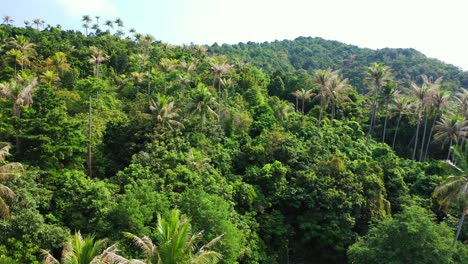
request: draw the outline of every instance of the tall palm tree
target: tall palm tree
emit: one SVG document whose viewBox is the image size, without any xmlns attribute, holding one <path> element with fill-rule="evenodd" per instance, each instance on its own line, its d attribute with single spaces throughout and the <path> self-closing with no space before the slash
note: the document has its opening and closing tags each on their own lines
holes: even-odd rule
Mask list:
<svg viewBox="0 0 468 264">
<path fill-rule="evenodd" d="M 447 160 L 449 160 L 453 143 L 458 144 L 461 139 L 466 136 L 468 128 L 468 121 L 466 120 L 460 119 L 460 117 L 453 115 L 449 116 L 442 116 L 441 120 L 436 122 L 434 129 L 436 132 L 434 136 L 435 140 L 442 143 L 444 145 L 449 141 L 449 148 L 447 156 Z"/>
<path fill-rule="evenodd" d="M 416 99 L 417 125 L 415 135 L 415 140 L 413 152 L 412 159 L 415 159 L 418 146 L 419 138 L 419 132 L 421 124 L 422 119 L 422 115 L 426 112 L 426 107 L 427 95 L 429 88 L 426 83 L 423 82 L 423 84 L 419 86 L 416 83 L 412 82 L 411 85 L 411 89 L 412 93 Z"/>
<path fill-rule="evenodd" d="M 66 54 L 63 52 L 56 52 L 52 57 L 52 61 L 56 71 L 57 76 L 58 75 L 60 71 L 60 73 L 63 78 L 63 73 L 64 71 L 69 69 L 70 67 L 70 65 L 67 60 Z"/>
<path fill-rule="evenodd" d="M 422 78 L 424 83 L 428 88 L 427 97 L 426 95 L 425 101 L 424 122 L 424 127 L 420 153 L 419 160 L 422 161 L 422 159 L 424 151 L 424 146 L 426 135 L 427 127 L 427 123 L 429 114 L 433 111 L 435 98 L 432 96 L 433 90 L 437 89 L 442 81 L 443 77 L 439 77 L 435 82 L 431 81 L 433 80 L 432 76 L 430 77 L 429 77 L 424 74 L 420 76 Z M 429 140 L 430 142 L 430 137 Z"/>
<path fill-rule="evenodd" d="M 188 109 L 192 114 L 198 114 L 201 119 L 201 128 L 203 131 L 206 121 L 207 117 L 214 118 L 218 120 L 219 116 L 213 109 L 217 104 L 216 99 L 212 95 L 208 88 L 202 85 L 199 85 L 195 93 L 192 103 L 188 105 Z"/>
<path fill-rule="evenodd" d="M 339 103 L 346 101 L 350 101 L 350 98 L 345 94 L 353 88 L 348 84 L 347 79 L 342 79 L 339 75 L 331 81 L 329 88 L 330 96 L 329 100 L 331 104 L 331 119 L 332 121 L 335 117 L 336 113 L 336 105 Z"/>
<path fill-rule="evenodd" d="M 379 63 L 372 63 L 366 70 L 366 76 L 365 80 L 371 88 L 368 94 L 371 104 L 371 116 L 369 128 L 367 135 L 368 138 L 372 133 L 374 126 L 375 126 L 376 114 L 378 112 L 379 104 L 381 93 L 381 89 L 388 81 L 393 80 L 391 70 L 389 67 Z"/>
<path fill-rule="evenodd" d="M 122 37 L 124 34 L 123 30 L 124 24 L 122 19 L 118 18 L 113 22 L 118 26 L 118 29 L 116 33 L 116 34 L 118 37 Z"/>
<path fill-rule="evenodd" d="M 33 24 L 35 25 L 37 30 L 39 30 L 39 26 L 40 28 L 43 24 L 43 21 L 41 19 L 37 18 L 33 20 Z"/>
<path fill-rule="evenodd" d="M 325 109 L 327 103 L 330 99 L 332 95 L 330 89 L 331 84 L 333 80 L 338 77 L 338 71 L 333 71 L 329 69 L 325 70 L 319 69 L 314 72 L 312 79 L 313 83 L 317 85 L 318 90 L 314 100 L 320 100 L 320 104 L 319 117 L 317 126 L 320 129 L 322 117 L 322 113 Z"/>
<path fill-rule="evenodd" d="M 222 84 L 221 80 L 223 76 L 224 75 L 229 73 L 233 69 L 233 65 L 229 64 L 225 61 L 222 61 L 218 62 L 212 62 L 211 64 L 211 68 L 214 74 L 213 83 L 213 87 L 216 87 L 215 84 L 217 80 L 218 86 L 217 85 L 218 92 L 218 104 L 221 105 L 221 90 Z"/>
<path fill-rule="evenodd" d="M 118 250 L 116 243 L 109 247 L 105 248 L 107 241 L 106 239 L 96 240 L 94 235 L 90 235 L 84 238 L 82 236 L 78 230 L 68 241 L 63 248 L 62 254 L 61 263 L 65 264 L 89 264 L 93 263 L 108 264 L 130 263 L 128 260 L 117 254 Z M 60 262 L 56 259 L 48 252 L 43 250 L 42 253 L 45 264 L 60 264 Z"/>
<path fill-rule="evenodd" d="M 391 112 L 392 112 L 394 116 L 398 116 L 393 139 L 392 144 L 392 149 L 394 149 L 397 136 L 398 130 L 403 114 L 404 114 L 410 110 L 412 106 L 411 101 L 409 98 L 401 95 L 397 92 L 392 102 L 393 107 L 392 108 Z"/>
<path fill-rule="evenodd" d="M 147 259 L 138 263 L 152 263 L 177 264 L 181 263 L 194 264 L 215 263 L 222 258 L 220 253 L 208 249 L 222 239 L 222 235 L 212 240 L 206 245 L 197 248 L 197 244 L 203 236 L 202 231 L 192 235 L 191 226 L 188 219 L 177 210 L 172 210 L 167 218 L 162 218 L 160 214 L 157 215 L 156 244 L 147 236 L 139 237 L 130 233 L 124 233 L 128 238 L 132 239 L 133 243 L 142 250 Z"/>
<path fill-rule="evenodd" d="M 90 15 L 83 15 L 82 20 L 85 23 L 82 25 L 85 30 L 85 36 L 88 36 L 88 29 L 90 28 L 90 24 L 92 21 L 92 19 Z"/>
<path fill-rule="evenodd" d="M 105 54 L 106 53 L 102 50 L 94 46 L 90 46 L 89 50 L 91 54 L 91 57 L 88 62 L 95 65 L 95 75 L 98 79 L 99 77 L 99 67 L 101 63 L 106 61 L 109 60 L 109 56 Z"/>
<path fill-rule="evenodd" d="M 18 163 L 6 163 L 6 157 L 10 155 L 9 151 L 10 149 L 10 145 L 4 142 L 0 142 L 0 217 L 3 217 L 5 219 L 10 219 L 10 211 L 9 207 L 4 199 L 4 198 L 13 198 L 15 194 L 11 189 L 2 183 L 3 182 L 8 180 L 19 174 L 19 172 L 24 171 L 22 164 Z"/>
<path fill-rule="evenodd" d="M 21 68 L 23 70 L 25 67 L 31 64 L 31 59 L 35 57 L 37 54 L 35 48 L 35 44 L 29 42 L 23 35 L 19 35 L 15 38 L 10 38 L 8 45 L 11 49 L 16 50 L 19 52 L 20 56 L 19 55 Z"/>
<path fill-rule="evenodd" d="M 301 106 L 302 120 L 304 119 L 305 111 L 305 102 L 315 95 L 311 90 L 299 89 L 301 90 L 296 90 L 296 91 L 292 93 L 296 98 L 296 109 L 297 107 L 297 101 L 300 100 L 301 102 Z"/>
<path fill-rule="evenodd" d="M 108 30 L 113 29 L 114 29 L 114 25 L 113 21 L 109 20 L 107 20 L 106 19 L 105 24 L 108 28 Z"/>
<path fill-rule="evenodd" d="M 451 247 L 455 246 L 461 231 L 465 216 L 468 212 L 468 158 L 463 153 L 460 148 L 454 146 L 453 151 L 456 158 L 457 166 L 449 161 L 446 162 L 452 167 L 455 172 L 455 175 L 449 176 L 446 182 L 435 189 L 434 195 L 438 200 L 442 208 L 446 210 L 453 204 L 457 205 L 461 211 L 459 220 L 454 240 Z"/>
<path fill-rule="evenodd" d="M 42 73 L 40 77 L 41 81 L 42 82 L 46 83 L 50 85 L 55 82 L 59 80 L 59 78 L 56 72 L 54 71 L 48 70 L 43 73 Z"/>
<path fill-rule="evenodd" d="M 382 91 L 383 103 L 385 119 L 384 120 L 384 125 L 382 137 L 382 142 L 385 142 L 387 126 L 387 124 L 389 113 L 389 109 L 388 111 L 389 104 L 392 100 L 397 92 L 397 82 L 390 80 L 386 82 L 384 86 L 382 86 Z"/>
<path fill-rule="evenodd" d="M 292 106 L 290 102 L 282 100 L 278 100 L 273 106 L 276 117 L 280 120 L 281 124 L 282 123 L 287 119 L 290 113 L 294 111 L 294 107 Z"/>
<path fill-rule="evenodd" d="M 3 23 L 1 24 L 10 25 L 14 22 L 14 21 L 11 16 L 5 15 L 2 17 Z"/>
<path fill-rule="evenodd" d="M 442 114 L 443 110 L 448 106 L 450 96 L 450 92 L 440 90 L 440 87 L 435 87 L 429 91 L 429 93 L 428 97 L 430 98 L 429 102 L 432 104 L 431 108 L 433 111 L 433 121 L 431 126 L 429 130 L 428 139 L 426 145 L 424 157 L 422 161 L 426 160 L 428 154 L 429 148 L 431 142 L 432 136 L 434 129 L 435 124 Z"/>
</svg>

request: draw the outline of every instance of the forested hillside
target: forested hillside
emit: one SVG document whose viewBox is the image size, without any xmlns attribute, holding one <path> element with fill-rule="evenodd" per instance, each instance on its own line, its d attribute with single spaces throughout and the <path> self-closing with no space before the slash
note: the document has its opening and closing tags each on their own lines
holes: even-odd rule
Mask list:
<svg viewBox="0 0 468 264">
<path fill-rule="evenodd" d="M 468 92 L 464 89 L 466 73 L 412 50 L 368 50 L 335 42 L 308 38 L 260 44 L 249 43 L 230 46 L 173 46 L 132 30 L 127 35 L 120 19 L 92 25 L 93 17 L 83 16 L 84 33 L 43 25 L 40 19 L 24 28 L 14 27 L 5 22 L 0 29 L 0 263 L 468 263 L 468 226 L 463 224 L 468 208 L 468 157 L 464 140 L 468 130 Z"/>
<path fill-rule="evenodd" d="M 225 55 L 235 61 L 250 63 L 270 74 L 277 73 L 289 73 L 303 69 L 310 73 L 317 69 L 340 69 L 345 77 L 361 92 L 366 91 L 367 87 L 364 81 L 366 67 L 375 62 L 384 64 L 392 68 L 395 76 L 403 85 L 409 86 L 411 82 L 416 82 L 421 74 L 432 76 L 444 76 L 445 81 L 443 85 L 447 89 L 455 91 L 460 87 L 468 87 L 468 73 L 462 71 L 455 66 L 446 64 L 436 59 L 432 59 L 413 49 L 392 49 L 388 48 L 377 50 L 368 49 L 346 44 L 340 42 L 327 40 L 320 38 L 300 37 L 294 40 L 288 40 L 260 43 L 251 42 L 220 46 L 216 44 L 209 47 L 210 54 Z"/>
</svg>

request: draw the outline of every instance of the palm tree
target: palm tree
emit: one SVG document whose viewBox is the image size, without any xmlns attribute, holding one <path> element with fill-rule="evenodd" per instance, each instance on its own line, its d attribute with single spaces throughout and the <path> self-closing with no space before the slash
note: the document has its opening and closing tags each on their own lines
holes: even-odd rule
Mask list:
<svg viewBox="0 0 468 264">
<path fill-rule="evenodd" d="M 448 91 L 441 91 L 439 86 L 435 87 L 429 91 L 429 101 L 432 105 L 431 108 L 433 111 L 433 121 L 429 131 L 428 140 L 426 144 L 425 152 L 424 157 L 422 161 L 426 160 L 428 153 L 429 148 L 431 141 L 434 128 L 435 124 L 437 120 L 441 115 L 443 111 L 443 109 L 447 107 L 448 105 L 450 94 Z"/>
<path fill-rule="evenodd" d="M 66 54 L 63 52 L 56 52 L 52 57 L 52 61 L 56 71 L 57 75 L 59 74 L 59 70 L 62 77 L 63 77 L 63 74 L 64 70 L 68 70 L 70 67 L 70 65 L 67 60 Z"/>
<path fill-rule="evenodd" d="M 426 111 L 426 104 L 428 89 L 429 91 L 427 84 L 423 82 L 424 83 L 420 86 L 419 87 L 415 82 L 411 83 L 411 90 L 413 94 L 417 101 L 416 104 L 417 122 L 417 126 L 415 134 L 415 140 L 413 152 L 412 159 L 415 159 L 418 145 L 419 137 L 419 132 L 423 113 Z"/>
<path fill-rule="evenodd" d="M 50 85 L 55 82 L 59 80 L 59 78 L 55 71 L 48 70 L 42 74 L 41 77 L 41 81 L 46 83 Z"/>
<path fill-rule="evenodd" d="M 83 26 L 85 30 L 85 36 L 88 36 L 88 30 L 90 27 L 89 23 L 90 24 L 92 20 L 92 19 L 90 15 L 85 15 L 82 17 L 82 21 L 85 23 L 81 26 Z"/>
<path fill-rule="evenodd" d="M 108 30 L 115 28 L 114 27 L 113 21 L 109 20 L 108 19 L 105 23 L 105 24 L 108 28 Z"/>
<path fill-rule="evenodd" d="M 350 101 L 350 99 L 345 93 L 351 90 L 353 88 L 348 84 L 347 79 L 342 79 L 339 75 L 331 81 L 329 88 L 330 96 L 329 100 L 331 104 L 331 119 L 332 121 L 335 117 L 336 111 L 336 107 L 337 103 L 340 103 L 344 101 Z"/>
<path fill-rule="evenodd" d="M 318 85 L 318 91 L 313 100 L 320 100 L 320 107 L 318 123 L 318 128 L 320 129 L 322 117 L 322 113 L 326 107 L 327 101 L 329 101 L 332 95 L 330 89 L 331 82 L 338 76 L 338 72 L 336 71 L 318 69 L 314 73 L 312 79 L 314 84 Z"/>
<path fill-rule="evenodd" d="M 91 54 L 91 57 L 88 62 L 95 65 L 95 75 L 98 79 L 99 77 L 99 69 L 100 63 L 104 62 L 108 60 L 109 60 L 109 56 L 105 54 L 106 53 L 102 50 L 94 46 L 90 46 L 89 50 Z"/>
<path fill-rule="evenodd" d="M 468 128 L 468 121 L 461 119 L 457 116 L 453 115 L 451 116 L 442 116 L 441 120 L 436 122 L 434 129 L 436 132 L 434 136 L 436 142 L 440 142 L 444 145 L 449 141 L 449 148 L 447 156 L 447 160 L 449 160 L 453 143 L 458 144 L 461 139 L 466 136 Z"/>
<path fill-rule="evenodd" d="M 124 35 L 124 33 L 122 29 L 123 29 L 124 25 L 123 20 L 119 18 L 117 18 L 114 22 L 116 25 L 117 23 L 118 29 L 116 35 L 120 37 Z"/>
<path fill-rule="evenodd" d="M 468 212 L 468 158 L 463 153 L 459 147 L 454 147 L 453 152 L 456 157 L 456 159 L 458 166 L 448 161 L 447 162 L 454 170 L 457 174 L 448 177 L 446 183 L 443 184 L 437 187 L 434 192 L 434 196 L 438 199 L 440 204 L 443 209 L 447 210 L 450 205 L 455 204 L 459 206 L 461 213 L 452 247 L 455 246 L 461 231 L 465 216 Z"/>
<path fill-rule="evenodd" d="M 14 196 L 14 192 L 8 187 L 1 183 L 8 180 L 17 175 L 19 172 L 24 171 L 22 164 L 18 163 L 5 163 L 6 157 L 10 155 L 9 151 L 11 146 L 8 143 L 0 142 L 0 217 L 3 217 L 5 219 L 9 219 L 11 215 L 10 216 L 10 211 L 9 207 L 3 197 L 12 199 Z"/>
<path fill-rule="evenodd" d="M 34 25 L 36 25 L 36 29 L 39 30 L 39 26 L 40 28 L 43 24 L 44 26 L 44 21 L 43 21 L 39 18 L 37 18 L 33 20 Z"/>
<path fill-rule="evenodd" d="M 175 127 L 185 128 L 182 123 L 176 120 L 179 116 L 177 107 L 175 109 L 174 101 L 168 102 L 168 100 L 164 98 L 165 99 L 159 99 L 158 97 L 158 101 L 151 100 L 150 110 L 155 113 L 155 118 L 157 123 L 161 125 L 161 127 L 165 128 L 169 128 L 170 130 L 174 130 L 174 126 Z"/>
<path fill-rule="evenodd" d="M 1 24 L 10 25 L 12 25 L 10 24 L 14 22 L 14 21 L 11 16 L 5 15 L 2 17 L 3 23 Z"/>
<path fill-rule="evenodd" d="M 365 81 L 370 85 L 371 89 L 368 94 L 371 102 L 371 116 L 369 129 L 367 135 L 368 138 L 371 134 L 375 125 L 376 115 L 379 105 L 379 101 L 381 94 L 381 88 L 389 81 L 393 79 L 392 76 L 391 71 L 389 67 L 382 64 L 377 63 L 373 63 L 367 68 Z"/>
<path fill-rule="evenodd" d="M 290 104 L 290 102 L 282 100 L 277 100 L 273 106 L 276 117 L 283 123 L 285 119 L 287 119 L 290 113 L 294 111 L 294 107 Z"/>
<path fill-rule="evenodd" d="M 305 109 L 305 101 L 308 100 L 316 94 L 311 90 L 299 89 L 301 90 L 296 90 L 296 91 L 292 93 L 296 98 L 296 110 L 297 108 L 297 101 L 300 100 L 302 104 L 301 105 L 302 120 L 304 119 Z"/>
<path fill-rule="evenodd" d="M 427 95 L 425 99 L 424 124 L 423 136 L 421 144 L 421 149 L 420 153 L 419 160 L 422 161 L 422 159 L 424 151 L 424 145 L 426 136 L 427 126 L 428 117 L 434 106 L 434 102 L 432 102 L 436 99 L 432 96 L 432 91 L 438 88 L 440 83 L 442 82 L 442 77 L 439 77 L 436 81 L 432 82 L 432 77 L 433 76 L 429 77 L 424 74 L 420 76 L 422 78 L 424 83 L 428 88 L 428 90 Z M 428 140 L 430 141 L 430 137 Z"/>
<path fill-rule="evenodd" d="M 27 40 L 23 35 L 20 35 L 15 38 L 10 38 L 8 45 L 11 49 L 16 50 L 18 51 L 19 55 L 19 64 L 21 65 L 21 69 L 24 70 L 24 67 L 31 64 L 31 60 L 29 60 L 37 55 L 35 48 L 35 44 L 32 43 Z"/>
<path fill-rule="evenodd" d="M 412 105 L 410 99 L 407 97 L 400 95 L 397 91 L 396 93 L 392 103 L 393 107 L 392 111 L 393 115 L 397 115 L 398 117 L 396 126 L 392 143 L 392 149 L 394 149 L 398 131 L 399 125 L 402 117 L 407 111 L 411 109 Z"/>
<path fill-rule="evenodd" d="M 383 132 L 382 137 L 382 142 L 385 142 L 386 134 L 387 124 L 389 113 L 388 108 L 389 104 L 392 100 L 397 92 L 397 82 L 389 80 L 386 83 L 382 88 L 382 93 L 384 109 L 385 116 Z"/>
<path fill-rule="evenodd" d="M 195 95 L 191 104 L 189 104 L 188 108 L 191 113 L 200 115 L 201 121 L 201 128 L 203 131 L 207 117 L 211 117 L 218 120 L 219 116 L 213 109 L 214 106 L 217 106 L 216 99 L 212 95 L 208 88 L 202 85 L 198 85 Z"/>
<path fill-rule="evenodd" d="M 137 263 L 153 263 L 176 264 L 181 263 L 194 264 L 215 263 L 221 259 L 221 254 L 208 249 L 222 239 L 222 235 L 212 240 L 206 245 L 197 248 L 197 244 L 203 236 L 202 231 L 192 235 L 191 226 L 188 219 L 177 210 L 171 210 L 168 218 L 162 218 L 160 214 L 156 215 L 158 220 L 156 231 L 156 245 L 148 236 L 139 237 L 130 233 L 124 233 L 128 238 L 132 239 L 133 243 L 141 249 L 146 257 L 145 261 L 134 262 Z"/>
<path fill-rule="evenodd" d="M 217 87 L 215 85 L 217 79 L 218 86 L 217 88 L 218 90 L 218 104 L 221 105 L 221 87 L 222 85 L 221 80 L 223 76 L 223 75 L 228 73 L 233 69 L 233 65 L 226 63 L 226 61 L 222 61 L 218 62 L 212 62 L 211 64 L 211 68 L 214 74 L 213 83 L 213 87 Z"/>
<path fill-rule="evenodd" d="M 37 78 L 33 78 L 23 89 L 23 86 L 15 80 L 13 80 L 8 83 L 0 83 L 0 96 L 3 97 L 15 100 L 13 107 L 13 116 L 19 117 L 21 113 L 21 106 L 27 107 L 33 103 L 32 93 L 34 88 L 37 84 Z"/>
<path fill-rule="evenodd" d="M 129 263 L 128 260 L 117 254 L 118 250 L 116 243 L 106 248 L 105 247 L 107 240 L 103 239 L 99 240 L 95 239 L 94 235 L 87 236 L 86 238 L 83 238 L 79 231 L 70 238 L 63 248 L 61 260 L 63 264 L 88 264 L 95 263 L 108 264 Z M 45 264 L 59 264 L 61 263 L 48 252 L 43 249 L 42 254 Z"/>
</svg>

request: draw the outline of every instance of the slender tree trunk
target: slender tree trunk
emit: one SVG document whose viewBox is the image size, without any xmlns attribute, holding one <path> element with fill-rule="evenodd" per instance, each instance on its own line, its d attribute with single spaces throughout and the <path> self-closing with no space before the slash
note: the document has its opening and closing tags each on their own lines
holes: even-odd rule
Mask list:
<svg viewBox="0 0 468 264">
<path fill-rule="evenodd" d="M 304 119 L 304 104 L 305 106 L 304 102 L 305 100 L 303 97 L 302 99 L 302 119 L 301 120 L 303 123 Z"/>
<path fill-rule="evenodd" d="M 422 159 L 424 151 L 424 145 L 426 136 L 427 126 L 428 114 L 429 113 L 425 112 L 425 118 L 424 125 L 423 136 L 421 144 L 421 148 L 420 152 L 419 161 L 422 161 Z M 430 137 L 429 140 L 430 142 Z"/>
<path fill-rule="evenodd" d="M 150 89 L 151 83 L 151 67 L 149 67 L 148 72 L 148 82 L 147 93 L 149 98 L 151 96 L 150 91 L 151 93 Z"/>
<path fill-rule="evenodd" d="M 324 106 L 324 100 L 322 95 L 320 106 L 319 116 L 318 125 L 319 130 L 321 126 L 322 115 L 322 113 Z"/>
<path fill-rule="evenodd" d="M 395 144 L 398 130 L 401 119 L 402 117 L 400 112 L 399 117 L 400 118 L 398 118 L 396 127 L 393 139 L 392 145 L 392 149 L 394 149 Z"/>
<path fill-rule="evenodd" d="M 88 173 L 89 177 L 92 177 L 92 149 L 91 145 L 92 133 L 92 105 L 91 96 L 89 96 L 89 118 L 88 137 L 88 156 L 87 165 Z"/>
<path fill-rule="evenodd" d="M 376 113 L 376 106 L 374 103 L 372 106 L 372 110 L 370 122 L 369 129 L 366 137 L 369 138 L 371 134 L 373 129 L 374 121 Z"/>
<path fill-rule="evenodd" d="M 429 136 L 428 140 L 426 144 L 425 152 L 423 161 L 425 161 L 427 158 L 428 152 L 430 145 L 432 137 L 433 129 L 435 125 L 436 120 L 437 120 L 439 115 L 439 111 L 438 111 L 435 116 L 433 121 L 431 127 L 429 134 Z"/>
<path fill-rule="evenodd" d="M 412 158 L 414 160 L 416 156 L 416 152 L 418 143 L 419 132 L 421 120 L 421 112 L 419 111 L 418 115 L 417 130 L 416 128 L 415 139 L 414 148 Z"/>
<path fill-rule="evenodd" d="M 296 97 L 296 113 L 299 109 L 298 108 L 298 97 Z"/>
<path fill-rule="evenodd" d="M 448 154 L 447 156 L 447 160 L 451 159 L 450 158 L 451 151 L 451 147 L 453 142 L 453 138 L 450 139 Z"/>
<path fill-rule="evenodd" d="M 454 247 L 457 241 L 461 231 L 463 224 L 465 216 L 465 210 L 464 206 L 462 206 L 462 210 L 460 219 L 459 220 L 459 224 L 458 222 L 456 234 L 454 240 L 452 244 L 452 247 Z"/>
<path fill-rule="evenodd" d="M 99 63 L 96 63 L 96 76 L 98 79 L 100 74 L 99 69 Z"/>
<path fill-rule="evenodd" d="M 382 138 L 382 141 L 384 144 L 385 140 L 386 132 L 388 117 L 388 104 L 386 101 L 385 106 L 385 115 L 384 126 Z"/>
<path fill-rule="evenodd" d="M 331 120 L 332 122 L 335 116 L 335 103 L 332 102 L 332 106 L 331 104 L 332 110 L 331 116 Z"/>
</svg>

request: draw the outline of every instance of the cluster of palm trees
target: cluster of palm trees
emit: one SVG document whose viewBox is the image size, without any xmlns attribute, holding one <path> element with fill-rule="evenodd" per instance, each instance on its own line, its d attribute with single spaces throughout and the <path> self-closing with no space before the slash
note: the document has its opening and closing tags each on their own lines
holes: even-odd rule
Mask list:
<svg viewBox="0 0 468 264">
<path fill-rule="evenodd" d="M 11 16 L 7 15 L 4 15 L 2 18 L 2 24 L 5 25 L 11 26 L 14 22 L 14 20 Z M 34 24 L 37 30 L 39 30 L 40 27 L 44 27 L 45 25 L 45 21 L 41 19 L 37 18 L 35 19 L 33 19 L 32 23 Z M 24 21 L 25 26 L 28 27 L 31 25 L 31 22 L 26 20 L 27 21 Z"/>
<path fill-rule="evenodd" d="M 319 69 L 314 72 L 312 78 L 312 82 L 316 87 L 316 93 L 311 88 L 310 90 L 300 89 L 293 92 L 292 94 L 296 99 L 296 111 L 299 111 L 299 107 L 298 102 L 301 101 L 301 108 L 302 118 L 304 118 L 305 102 L 310 100 L 312 97 L 314 101 L 319 101 L 320 108 L 317 126 L 320 129 L 323 117 L 323 113 L 330 105 L 330 119 L 333 120 L 336 114 L 336 104 L 351 99 L 345 94 L 353 88 L 347 83 L 347 79 L 343 79 L 339 71 L 333 71 L 330 69 L 325 70 Z"/>
<path fill-rule="evenodd" d="M 80 263 L 87 264 L 95 263 L 110 264 L 161 264 L 159 263 L 172 264 L 184 263 L 191 264 L 200 264 L 217 263 L 222 257 L 220 253 L 209 249 L 222 239 L 223 235 L 216 237 L 208 243 L 202 246 L 198 245 L 203 236 L 202 232 L 192 234 L 191 226 L 189 220 L 177 210 L 171 210 L 167 218 L 163 218 L 159 213 L 157 217 L 156 238 L 157 243 L 147 236 L 139 237 L 130 233 L 124 233 L 125 236 L 132 240 L 134 245 L 142 251 L 145 259 L 133 259 L 129 260 L 119 255 L 118 245 L 116 243 L 106 248 L 107 240 L 96 240 L 93 235 L 83 238 L 80 232 L 76 232 L 63 248 L 61 261 L 58 260 L 47 251 L 42 251 L 44 262 L 46 264 L 52 264 L 69 263 L 76 264 Z"/>
<path fill-rule="evenodd" d="M 89 36 L 88 32 L 90 28 L 91 29 L 95 30 L 96 34 L 101 32 L 101 25 L 99 21 L 101 17 L 97 16 L 93 17 L 97 20 L 92 25 L 93 19 L 90 15 L 83 15 L 82 18 L 82 23 L 83 21 L 82 27 L 84 28 L 84 32 L 85 36 Z M 121 37 L 125 34 L 123 30 L 124 26 L 124 22 L 121 18 L 117 18 L 115 21 L 111 20 L 105 20 L 104 25 L 108 27 L 108 32 L 109 30 L 114 29 L 114 25 L 117 25 L 117 30 L 115 34 L 117 36 Z M 132 33 L 135 31 L 133 29 L 130 31 L 134 31 Z"/>
</svg>

